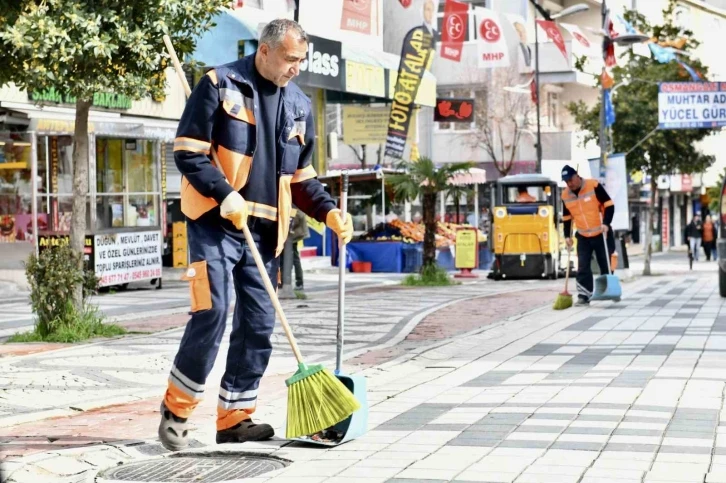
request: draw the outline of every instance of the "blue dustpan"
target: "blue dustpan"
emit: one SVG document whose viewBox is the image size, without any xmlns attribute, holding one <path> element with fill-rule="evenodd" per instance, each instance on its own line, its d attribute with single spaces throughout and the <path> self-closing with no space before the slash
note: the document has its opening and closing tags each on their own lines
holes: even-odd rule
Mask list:
<svg viewBox="0 0 726 483">
<path fill-rule="evenodd" d="M 620 301 L 622 294 L 621 284 L 618 277 L 614 275 L 606 275 L 599 275 L 595 280 L 595 289 L 591 300 L 596 301 L 604 301 L 609 300 L 616 301 Z"/>
<path fill-rule="evenodd" d="M 598 276 L 595 280 L 594 292 L 591 301 L 604 301 L 611 300 L 617 302 L 621 300 L 622 292 L 620 281 L 618 277 L 612 274 L 610 263 L 610 256 L 608 252 L 606 236 L 605 232 L 603 232 L 603 239 L 605 246 L 605 251 L 607 262 L 608 274 Z"/>
<path fill-rule="evenodd" d="M 324 437 L 319 439 L 313 439 L 309 436 L 295 439 L 299 441 L 320 446 L 336 446 L 359 437 L 367 432 L 368 418 L 369 411 L 367 399 L 366 379 L 361 376 L 345 374 L 342 370 L 342 356 L 344 341 L 345 278 L 346 270 L 346 251 L 341 242 L 339 253 L 339 290 L 337 336 L 336 353 L 336 368 L 334 374 L 354 395 L 361 407 L 346 419 L 327 429 L 322 432 Z M 341 182 L 341 212 L 346 216 L 347 206 L 348 174 L 343 172 Z"/>
</svg>

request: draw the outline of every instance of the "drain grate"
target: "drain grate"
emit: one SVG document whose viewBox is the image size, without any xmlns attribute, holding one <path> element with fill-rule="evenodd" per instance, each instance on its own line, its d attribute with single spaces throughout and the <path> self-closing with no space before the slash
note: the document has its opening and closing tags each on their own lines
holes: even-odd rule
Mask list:
<svg viewBox="0 0 726 483">
<path fill-rule="evenodd" d="M 116 481 L 120 482 L 127 481 L 143 482 L 208 483 L 222 482 L 244 478 L 251 478 L 286 467 L 288 462 L 284 460 L 272 457 L 253 454 L 244 454 L 212 453 L 206 454 L 182 455 L 178 456 L 144 461 L 134 462 L 106 470 L 100 474 L 97 481 L 102 482 Z"/>
</svg>

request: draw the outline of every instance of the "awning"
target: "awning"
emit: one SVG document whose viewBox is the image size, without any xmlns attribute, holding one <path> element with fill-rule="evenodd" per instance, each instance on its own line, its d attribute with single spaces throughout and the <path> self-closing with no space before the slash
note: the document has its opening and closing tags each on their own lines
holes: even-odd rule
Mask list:
<svg viewBox="0 0 726 483">
<path fill-rule="evenodd" d="M 397 55 L 353 45 L 346 42 L 329 41 L 340 45 L 340 70 L 335 82 L 336 86 L 324 84 L 328 90 L 378 98 L 382 102 L 392 99 L 401 57 Z M 266 24 L 273 19 L 267 12 L 254 8 L 242 8 L 237 10 L 226 9 L 214 18 L 216 26 L 202 35 L 198 40 L 196 49 L 191 57 L 202 64 L 209 66 L 217 66 L 232 62 L 240 58 L 240 54 L 252 53 L 252 47 L 244 46 L 244 52 L 240 52 L 240 42 L 259 39 L 259 35 Z M 436 80 L 431 72 L 425 71 L 415 103 L 422 106 L 434 107 L 436 98 Z M 306 85 L 298 79 L 299 85 Z"/>
<path fill-rule="evenodd" d="M 89 133 L 102 136 L 129 137 L 144 139 L 157 139 L 168 142 L 173 141 L 178 125 L 178 121 L 122 115 L 122 113 L 91 110 L 89 114 Z M 6 109 L 13 112 L 18 117 L 26 117 L 29 121 L 27 131 L 34 131 L 39 134 L 60 135 L 72 135 L 74 131 L 76 111 L 72 108 L 49 106 L 40 107 L 32 104 L 1 101 L 0 108 Z"/>
<path fill-rule="evenodd" d="M 478 168 L 470 168 L 468 171 L 455 174 L 449 180 L 449 184 L 457 186 L 461 186 L 482 184 L 486 183 L 486 170 Z"/>
</svg>

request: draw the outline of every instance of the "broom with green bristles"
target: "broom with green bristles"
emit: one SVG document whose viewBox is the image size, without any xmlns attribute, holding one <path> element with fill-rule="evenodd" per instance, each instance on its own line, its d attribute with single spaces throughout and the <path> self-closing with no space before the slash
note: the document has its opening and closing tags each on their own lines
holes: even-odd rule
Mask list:
<svg viewBox="0 0 726 483">
<path fill-rule="evenodd" d="M 314 434 L 331 427 L 344 420 L 361 407 L 350 391 L 329 371 L 321 365 L 306 365 L 303 359 L 263 262 L 247 225 L 243 225 L 242 230 L 246 241 L 267 291 L 298 363 L 298 371 L 285 382 L 289 389 L 286 438 L 294 438 Z M 191 92 L 170 39 L 166 34 L 163 39 L 176 71 L 183 85 L 187 98 Z M 212 148 L 212 159 L 216 167 L 221 166 L 216 153 Z"/>
<path fill-rule="evenodd" d="M 565 287 L 564 292 L 559 293 L 553 306 L 553 310 L 563 310 L 572 307 L 573 303 L 572 295 L 568 291 L 568 285 L 570 269 L 570 261 L 571 247 L 568 247 L 568 253 L 567 262 L 565 283 Z"/>
</svg>

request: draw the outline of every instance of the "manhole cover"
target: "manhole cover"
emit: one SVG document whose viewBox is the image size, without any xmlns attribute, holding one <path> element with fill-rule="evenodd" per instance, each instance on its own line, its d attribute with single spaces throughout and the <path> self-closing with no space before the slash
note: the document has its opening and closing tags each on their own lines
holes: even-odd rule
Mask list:
<svg viewBox="0 0 726 483">
<path fill-rule="evenodd" d="M 208 454 L 182 455 L 178 456 L 130 463 L 104 471 L 99 476 L 99 481 L 172 482 L 185 482 L 204 483 L 221 482 L 245 478 L 251 478 L 286 467 L 288 462 L 277 458 L 265 456 L 248 454 L 238 454 L 213 453 Z"/>
</svg>

